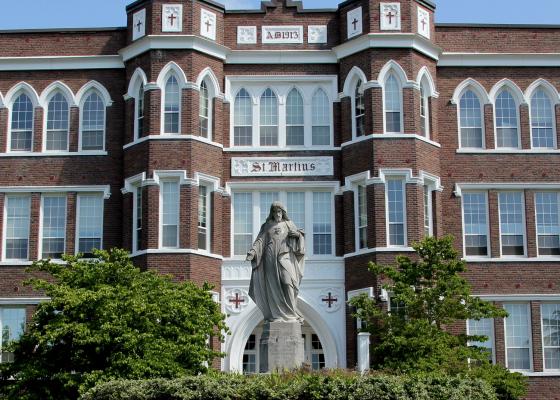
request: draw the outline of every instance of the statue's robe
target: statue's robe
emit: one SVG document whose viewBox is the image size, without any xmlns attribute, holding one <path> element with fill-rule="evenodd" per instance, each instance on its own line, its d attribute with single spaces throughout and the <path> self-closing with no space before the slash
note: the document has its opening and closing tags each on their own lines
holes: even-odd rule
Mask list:
<svg viewBox="0 0 560 400">
<path fill-rule="evenodd" d="M 292 221 L 284 221 L 278 222 L 270 220 L 262 225 L 258 236 L 253 245 L 254 257 L 252 261 L 252 272 L 249 295 L 263 313 L 265 321 L 271 321 L 303 319 L 297 310 L 297 300 L 300 284 L 303 276 L 305 247 L 303 231 L 299 230 Z M 299 238 L 287 236 L 289 231 L 296 231 L 300 233 Z"/>
</svg>

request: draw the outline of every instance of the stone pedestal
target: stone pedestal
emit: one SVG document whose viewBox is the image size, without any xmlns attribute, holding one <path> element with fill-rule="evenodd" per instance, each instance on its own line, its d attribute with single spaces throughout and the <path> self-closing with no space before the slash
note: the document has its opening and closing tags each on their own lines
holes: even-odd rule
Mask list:
<svg viewBox="0 0 560 400">
<path fill-rule="evenodd" d="M 298 321 L 293 321 L 283 322 L 264 322 L 263 331 L 259 345 L 260 355 L 259 372 L 263 373 L 295 369 L 301 367 L 304 361 L 304 340 L 302 337 L 301 323 Z"/>
</svg>

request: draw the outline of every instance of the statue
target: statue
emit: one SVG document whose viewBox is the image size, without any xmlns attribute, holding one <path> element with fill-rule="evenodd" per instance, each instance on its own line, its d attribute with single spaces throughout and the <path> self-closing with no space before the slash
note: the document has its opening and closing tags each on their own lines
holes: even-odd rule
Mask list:
<svg viewBox="0 0 560 400">
<path fill-rule="evenodd" d="M 301 281 L 303 276 L 305 247 L 304 242 L 304 232 L 298 229 L 294 223 L 289 219 L 285 207 L 279 202 L 273 202 L 267 219 L 261 227 L 259 234 L 247 255 L 246 260 L 252 262 L 252 273 L 249 291 L 249 295 L 263 313 L 265 322 L 296 321 L 302 322 L 303 318 L 297 309 L 297 300 Z"/>
</svg>

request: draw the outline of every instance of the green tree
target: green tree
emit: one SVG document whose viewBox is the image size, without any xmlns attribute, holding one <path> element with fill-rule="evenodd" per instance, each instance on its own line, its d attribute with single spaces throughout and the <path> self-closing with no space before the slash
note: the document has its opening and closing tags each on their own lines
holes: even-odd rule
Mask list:
<svg viewBox="0 0 560 400">
<path fill-rule="evenodd" d="M 488 353 L 481 347 L 469 346 L 467 342 L 482 342 L 489 339 L 483 336 L 468 336 L 464 334 L 454 334 L 451 329 L 468 319 L 497 318 L 508 316 L 505 310 L 471 295 L 471 287 L 461 273 L 466 272 L 466 263 L 458 258 L 458 254 L 453 245 L 453 237 L 447 236 L 440 239 L 429 237 L 413 245 L 416 255 L 413 259 L 403 255 L 396 256 L 396 266 L 386 266 L 370 263 L 369 268 L 378 282 L 386 282 L 383 286 L 391 296 L 391 303 L 395 306 L 391 312 L 384 310 L 379 300 L 361 296 L 354 298 L 350 303 L 357 309 L 355 316 L 366 322 L 366 330 L 370 332 L 375 343 L 372 347 L 372 368 L 403 372 L 444 372 L 452 375 L 467 374 L 481 377 L 493 384 L 500 399 L 517 399 L 525 393 L 525 380 L 520 374 L 513 374 L 503 367 L 490 364 Z"/>
<path fill-rule="evenodd" d="M 15 355 L 14 363 L 1 365 L 2 389 L 9 399 L 74 399 L 97 383 L 114 379 L 172 378 L 206 372 L 208 363 L 222 355 L 208 347 L 208 339 L 213 336 L 221 340 L 226 329 L 219 305 L 213 301 L 208 284 L 200 288 L 190 282 L 175 283 L 170 277 L 151 272 L 142 272 L 132 264 L 127 251 L 114 249 L 110 251 L 96 251 L 96 260 L 85 260 L 72 256 L 65 256 L 65 264 L 54 263 L 49 260 L 34 263 L 30 270 L 41 273 L 48 279 L 31 279 L 28 283 L 38 290 L 42 290 L 51 300 L 40 304 L 25 334 L 11 346 Z"/>
</svg>

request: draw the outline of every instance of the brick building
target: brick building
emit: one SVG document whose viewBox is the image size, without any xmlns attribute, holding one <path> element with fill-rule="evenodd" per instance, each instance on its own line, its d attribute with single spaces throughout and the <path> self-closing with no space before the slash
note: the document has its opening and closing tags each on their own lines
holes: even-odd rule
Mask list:
<svg viewBox="0 0 560 400">
<path fill-rule="evenodd" d="M 209 0 L 184 1 L 140 0 L 127 6 L 127 28 L 7 31 L 0 32 L 0 205 L 1 209 L 0 322 L 9 337 L 17 337 L 20 324 L 30 318 L 34 306 L 45 299 L 22 284 L 25 266 L 37 259 L 116 246 L 128 248 L 136 264 L 197 282 L 212 281 L 232 331 L 222 349 L 229 355 L 220 363 L 223 370 L 253 371 L 258 362 L 258 343 L 262 317 L 247 295 L 251 269 L 244 257 L 273 200 L 283 200 L 297 225 L 305 228 L 308 253 L 300 297 L 305 322 L 306 356 L 313 367 L 355 367 L 357 360 L 357 326 L 344 301 L 361 292 L 391 301 L 367 272 L 367 261 L 391 263 L 396 254 L 411 252 L 410 244 L 426 235 L 454 234 L 457 247 L 468 262 L 468 276 L 475 294 L 504 306 L 511 316 L 504 320 L 466 322 L 460 330 L 487 335 L 494 361 L 531 376 L 531 399 L 553 399 L 560 390 L 560 158 L 558 127 L 560 123 L 560 27 L 536 26 L 434 24 L 435 5 L 429 0 L 349 0 L 330 10 L 307 10 L 298 2 L 283 1 L 263 2 L 260 10 L 233 11 Z"/>
</svg>

